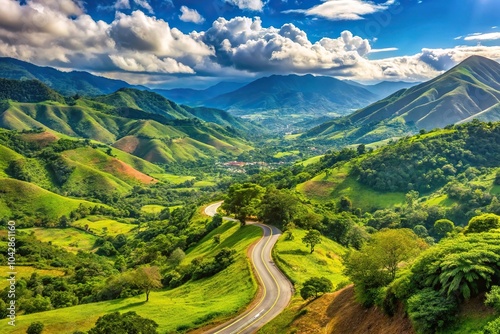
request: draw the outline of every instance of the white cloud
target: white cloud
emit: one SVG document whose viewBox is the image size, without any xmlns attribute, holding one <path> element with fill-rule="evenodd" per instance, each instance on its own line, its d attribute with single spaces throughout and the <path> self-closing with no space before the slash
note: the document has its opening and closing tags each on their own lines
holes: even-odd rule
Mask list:
<svg viewBox="0 0 500 334">
<path fill-rule="evenodd" d="M 238 7 L 243 10 L 262 11 L 262 10 L 264 6 L 265 5 L 263 1 L 259 0 L 225 0 L 226 2 L 234 5 Z"/>
<path fill-rule="evenodd" d="M 114 7 L 116 10 L 125 9 L 129 9 L 131 8 L 129 0 L 117 0 L 115 4 L 114 3 Z"/>
<path fill-rule="evenodd" d="M 153 9 L 147 0 L 133 0 L 135 4 L 147 10 L 150 14 L 154 14 L 154 10 Z"/>
<path fill-rule="evenodd" d="M 500 32 L 493 32 L 491 33 L 476 33 L 469 35 L 464 38 L 465 41 L 484 41 L 499 40 L 500 38 Z"/>
<path fill-rule="evenodd" d="M 387 52 L 398 51 L 399 49 L 395 47 L 391 47 L 389 48 L 373 49 L 371 49 L 369 53 L 378 53 Z"/>
<path fill-rule="evenodd" d="M 308 16 L 313 16 L 325 18 L 331 20 L 361 20 L 366 15 L 371 14 L 388 9 L 390 5 L 394 4 L 396 0 L 389 0 L 382 4 L 377 4 L 371 1 L 355 0 L 322 0 L 325 2 L 308 9 L 297 9 L 284 11 L 283 13 L 301 13 Z"/>
<path fill-rule="evenodd" d="M 195 73 L 193 69 L 180 63 L 174 59 L 168 57 L 161 59 L 152 54 L 131 53 L 127 55 L 110 55 L 112 62 L 118 67 L 126 71 L 133 72 L 162 73 L 184 73 L 193 74 Z"/>
<path fill-rule="evenodd" d="M 180 20 L 181 20 L 185 22 L 192 22 L 198 24 L 202 24 L 205 20 L 195 9 L 191 9 L 186 6 L 181 6 L 180 10 L 182 14 L 179 16 Z"/>
<path fill-rule="evenodd" d="M 324 38 L 314 43 L 310 42 L 305 32 L 291 24 L 285 24 L 279 29 L 271 27 L 263 28 L 260 18 L 237 17 L 230 20 L 220 18 L 214 22 L 211 28 L 202 34 L 204 43 L 214 46 L 217 57 L 216 61 L 223 67 L 232 67 L 242 70 L 252 72 L 272 71 L 276 73 L 288 73 L 292 72 L 303 73 L 314 71 L 320 72 L 336 68 L 351 66 L 368 53 L 371 48 L 368 40 L 353 35 L 348 31 L 344 31 L 338 39 Z"/>
</svg>

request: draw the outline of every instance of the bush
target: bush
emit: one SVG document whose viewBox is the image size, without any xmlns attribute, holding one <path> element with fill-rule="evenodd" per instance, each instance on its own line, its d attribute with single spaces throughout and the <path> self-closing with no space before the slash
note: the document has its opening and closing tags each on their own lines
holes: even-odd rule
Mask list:
<svg viewBox="0 0 500 334">
<path fill-rule="evenodd" d="M 488 323 L 483 329 L 483 333 L 486 334 L 500 334 L 500 318 L 498 318 Z"/>
<path fill-rule="evenodd" d="M 418 333 L 433 333 L 438 329 L 444 328 L 446 326 L 453 320 L 458 308 L 457 300 L 452 297 L 444 297 L 443 295 L 431 288 L 425 288 L 408 299 L 407 308 L 408 306 L 408 314 L 414 326 Z"/>
<path fill-rule="evenodd" d="M 39 334 L 43 332 L 44 326 L 41 322 L 38 321 L 36 322 L 31 323 L 26 332 L 28 334 Z"/>
<path fill-rule="evenodd" d="M 500 216 L 493 214 L 489 213 L 474 217 L 470 220 L 466 228 L 465 233 L 478 233 L 487 232 L 490 230 L 495 229 L 500 227 Z"/>
<path fill-rule="evenodd" d="M 300 294 L 303 299 L 306 300 L 312 297 L 317 298 L 319 294 L 329 292 L 333 290 L 333 286 L 331 281 L 325 277 L 317 278 L 319 277 L 314 277 L 307 280 L 304 285 L 300 291 Z"/>
<path fill-rule="evenodd" d="M 490 292 L 486 293 L 486 297 L 485 304 L 492 307 L 498 312 L 500 312 L 500 286 L 492 286 Z"/>
</svg>

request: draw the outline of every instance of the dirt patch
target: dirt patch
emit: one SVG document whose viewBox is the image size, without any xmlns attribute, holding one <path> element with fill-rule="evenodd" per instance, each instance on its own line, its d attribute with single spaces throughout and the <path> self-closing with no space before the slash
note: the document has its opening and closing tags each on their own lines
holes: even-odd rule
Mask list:
<svg viewBox="0 0 500 334">
<path fill-rule="evenodd" d="M 118 159 L 114 158 L 106 165 L 105 171 L 112 173 L 118 173 L 127 177 L 137 180 L 142 183 L 147 184 L 153 184 L 159 181 L 135 169 L 129 165 Z"/>
<path fill-rule="evenodd" d="M 306 183 L 305 183 L 303 188 L 306 193 L 310 195 L 321 197 L 329 197 L 332 191 L 335 186 L 335 182 L 325 181 L 310 181 Z"/>
<path fill-rule="evenodd" d="M 49 132 L 43 132 L 41 133 L 29 133 L 21 134 L 21 138 L 25 141 L 32 143 L 36 143 L 40 148 L 46 147 L 47 146 L 53 142 L 58 140 L 58 137 L 53 134 Z"/>
<path fill-rule="evenodd" d="M 135 152 L 141 141 L 137 138 L 132 136 L 126 136 L 114 143 L 113 146 L 119 149 L 128 153 L 132 153 Z"/>
<path fill-rule="evenodd" d="M 367 309 L 355 301 L 354 291 L 351 286 L 332 294 L 327 294 L 301 307 L 296 320 L 289 327 L 297 333 L 324 333 L 347 334 L 415 334 L 410 321 L 406 316 L 402 309 L 392 317 L 387 316 L 380 309 L 374 308 Z"/>
</svg>

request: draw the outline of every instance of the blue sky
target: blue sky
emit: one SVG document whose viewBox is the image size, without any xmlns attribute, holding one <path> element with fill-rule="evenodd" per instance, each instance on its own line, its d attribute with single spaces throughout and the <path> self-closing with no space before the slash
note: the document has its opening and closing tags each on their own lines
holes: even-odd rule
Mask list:
<svg viewBox="0 0 500 334">
<path fill-rule="evenodd" d="M 66 70 L 78 69 L 153 87 L 205 87 L 221 81 L 247 81 L 270 74 L 309 73 L 367 82 L 386 80 L 420 81 L 430 79 L 474 53 L 500 61 L 500 1 L 496 0 L 306 0 L 218 0 L 214 1 L 140 0 L 108 0 L 104 1 L 80 0 L 0 0 L 0 55 L 13 57 Z"/>
</svg>

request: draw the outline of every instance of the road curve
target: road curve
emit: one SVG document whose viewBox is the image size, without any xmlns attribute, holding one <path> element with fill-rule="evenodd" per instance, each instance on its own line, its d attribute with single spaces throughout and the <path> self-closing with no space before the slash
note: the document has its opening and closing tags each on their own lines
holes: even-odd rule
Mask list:
<svg viewBox="0 0 500 334">
<path fill-rule="evenodd" d="M 271 251 L 282 232 L 274 226 L 270 226 L 255 222 L 246 222 L 261 227 L 263 231 L 263 236 L 255 245 L 252 250 L 251 257 L 251 262 L 253 266 L 260 285 L 262 288 L 262 293 L 259 300 L 254 302 L 254 306 L 249 309 L 235 318 L 225 323 L 207 331 L 207 333 L 214 334 L 242 334 L 253 333 L 270 321 L 285 309 L 291 299 L 293 292 L 291 283 L 288 280 L 275 265 L 272 259 Z M 205 213 L 210 216 L 214 216 L 217 210 L 223 202 L 217 202 L 206 207 Z M 235 220 L 229 218 L 224 219 Z"/>
</svg>

